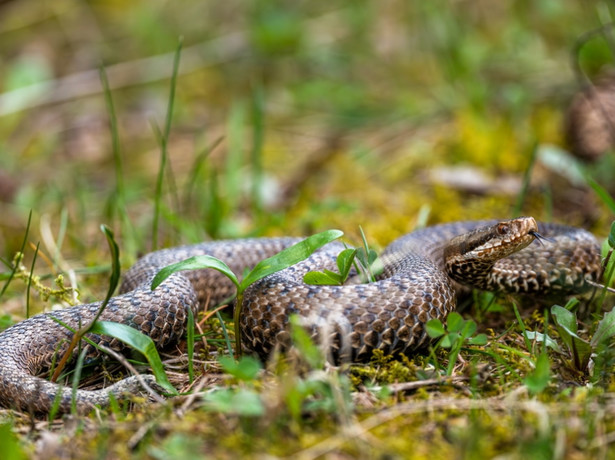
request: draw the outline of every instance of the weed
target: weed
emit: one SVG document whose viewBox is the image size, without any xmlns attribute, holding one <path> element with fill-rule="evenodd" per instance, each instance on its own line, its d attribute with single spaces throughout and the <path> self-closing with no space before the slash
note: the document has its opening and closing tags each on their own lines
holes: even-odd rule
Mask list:
<svg viewBox="0 0 615 460">
<path fill-rule="evenodd" d="M 317 285 L 343 285 L 347 280 L 351 272 L 353 265 L 357 272 L 361 274 L 362 281 L 367 282 L 374 282 L 382 267 L 378 267 L 377 263 L 378 259 L 377 253 L 369 247 L 363 229 L 359 227 L 363 243 L 363 247 L 357 248 L 346 248 L 339 253 L 336 259 L 336 263 L 339 273 L 326 269 L 322 271 L 311 271 L 305 274 L 303 280 L 306 284 Z"/>
<path fill-rule="evenodd" d="M 487 336 L 482 333 L 474 336 L 478 325 L 472 320 L 464 320 L 462 316 L 456 312 L 451 312 L 446 319 L 446 328 L 439 319 L 432 319 L 427 322 L 425 327 L 428 335 L 433 339 L 437 339 L 436 344 L 432 346 L 431 353 L 435 360 L 435 353 L 439 347 L 450 350 L 448 358 L 449 361 L 446 373 L 450 376 L 457 361 L 457 358 L 464 344 L 473 345 L 485 345 L 487 342 Z"/>
<path fill-rule="evenodd" d="M 329 230 L 311 236 L 283 250 L 277 254 L 261 261 L 239 281 L 238 277 L 223 261 L 207 255 L 195 256 L 185 260 L 168 266 L 161 269 L 151 282 L 152 291 L 172 274 L 178 271 L 204 269 L 215 269 L 229 278 L 236 287 L 237 304 L 235 308 L 234 315 L 236 346 L 236 355 L 241 356 L 241 335 L 239 329 L 239 319 L 241 314 L 243 294 L 246 288 L 255 282 L 269 275 L 291 266 L 307 258 L 315 251 L 326 244 L 342 236 L 342 232 L 338 230 Z M 234 299 L 230 298 L 224 302 L 229 302 Z"/>
</svg>

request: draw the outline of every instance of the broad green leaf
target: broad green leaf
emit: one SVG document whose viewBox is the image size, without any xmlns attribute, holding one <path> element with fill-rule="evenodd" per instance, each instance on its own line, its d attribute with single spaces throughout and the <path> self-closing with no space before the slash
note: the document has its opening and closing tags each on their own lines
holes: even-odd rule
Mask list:
<svg viewBox="0 0 615 460">
<path fill-rule="evenodd" d="M 560 306 L 554 305 L 550 311 L 554 318 L 556 327 L 562 340 L 570 351 L 576 368 L 582 371 L 586 369 L 592 350 L 590 343 L 576 335 L 577 329 L 577 322 L 575 314 Z"/>
<path fill-rule="evenodd" d="M 304 380 L 299 379 L 292 383 L 284 393 L 284 399 L 287 408 L 293 419 L 298 420 L 301 414 L 305 398 L 310 395 L 310 386 L 306 384 Z"/>
<path fill-rule="evenodd" d="M 336 280 L 338 285 L 342 285 L 344 280 L 340 274 L 327 269 L 326 269 L 322 272 L 330 278 Z"/>
<path fill-rule="evenodd" d="M 0 331 L 1 331 L 13 325 L 14 323 L 10 314 L 5 314 L 1 316 L 0 317 Z"/>
<path fill-rule="evenodd" d="M 172 394 L 177 394 L 176 390 L 167 379 L 161 360 L 154 343 L 152 339 L 139 331 L 129 326 L 124 324 L 106 321 L 97 321 L 88 332 L 92 333 L 109 336 L 117 339 L 134 349 L 138 351 L 146 358 L 159 385 Z"/>
<path fill-rule="evenodd" d="M 342 283 L 346 280 L 350 271 L 352 267 L 353 262 L 357 252 L 357 249 L 349 248 L 342 251 L 337 257 L 336 261 L 339 271 L 340 278 Z"/>
<path fill-rule="evenodd" d="M 568 310 L 558 305 L 554 305 L 551 309 L 551 313 L 555 319 L 557 324 L 558 325 L 567 329 L 571 334 L 576 336 L 577 329 L 578 327 L 577 322 L 576 315 Z"/>
<path fill-rule="evenodd" d="M 556 351 L 561 353 L 562 351 L 558 344 L 552 339 L 547 335 L 539 332 L 533 331 L 524 331 L 524 334 L 527 339 L 541 343 L 546 341 L 546 345 Z"/>
<path fill-rule="evenodd" d="M 611 310 L 605 314 L 602 320 L 598 324 L 598 326 L 591 340 L 592 347 L 596 347 L 604 344 L 612 338 L 615 334 L 615 310 Z"/>
<path fill-rule="evenodd" d="M 339 275 L 334 273 L 336 276 L 332 276 L 327 273 L 323 272 L 315 271 L 310 271 L 305 274 L 303 278 L 303 282 L 310 285 L 340 285 L 340 279 Z"/>
<path fill-rule="evenodd" d="M 239 282 L 236 276 L 228 266 L 226 263 L 214 257 L 207 255 L 201 255 L 192 257 L 180 262 L 169 265 L 161 269 L 156 275 L 152 281 L 151 286 L 152 290 L 156 289 L 161 283 L 174 273 L 186 270 L 213 269 L 218 271 L 225 275 L 239 288 Z"/>
<path fill-rule="evenodd" d="M 442 323 L 439 319 L 430 319 L 425 326 L 426 331 L 429 336 L 434 339 L 438 338 L 444 335 L 446 331 Z"/>
<path fill-rule="evenodd" d="M 475 322 L 471 320 L 467 320 L 464 325 L 463 328 L 462 334 L 461 334 L 464 339 L 470 337 L 476 332 L 477 328 L 477 326 Z"/>
<path fill-rule="evenodd" d="M 238 289 L 241 293 L 251 284 L 269 275 L 277 272 L 293 265 L 307 258 L 318 249 L 328 243 L 339 238 L 344 234 L 339 230 L 329 230 L 311 236 L 301 241 L 294 245 L 283 250 L 277 254 L 258 263 L 246 276 L 240 284 Z"/>
<path fill-rule="evenodd" d="M 225 371 L 226 372 L 241 381 L 251 381 L 255 379 L 262 368 L 260 361 L 250 356 L 243 356 L 237 362 L 233 357 L 227 356 L 221 356 L 219 361 Z"/>
<path fill-rule="evenodd" d="M 586 371 L 591 356 L 592 350 L 591 344 L 587 341 L 583 339 L 576 337 L 572 337 L 572 344 L 571 352 L 574 360 L 575 368 L 581 371 Z"/>
<path fill-rule="evenodd" d="M 0 425 L 0 449 L 3 459 L 8 460 L 25 460 L 30 457 L 23 450 L 17 437 L 13 432 L 10 424 L 5 422 Z"/>
<path fill-rule="evenodd" d="M 450 332 L 460 332 L 464 326 L 465 322 L 461 315 L 457 312 L 453 312 L 448 315 L 447 320 L 447 330 Z"/>
<path fill-rule="evenodd" d="M 459 333 L 455 332 L 449 332 L 449 333 L 445 335 L 440 343 L 440 345 L 444 348 L 452 348 L 459 339 L 460 337 Z"/>
<path fill-rule="evenodd" d="M 264 406 L 259 394 L 252 390 L 248 389 L 241 389 L 237 390 L 231 389 L 222 389 L 206 394 L 203 399 L 207 402 L 206 409 L 213 411 L 229 414 L 234 414 L 246 416 L 259 416 L 264 414 Z"/>
<path fill-rule="evenodd" d="M 367 252 L 365 248 L 358 248 L 356 256 L 364 267 L 368 267 L 372 265 L 378 257 L 377 252 L 372 249 L 367 249 Z"/>
<path fill-rule="evenodd" d="M 527 388 L 533 395 L 541 392 L 546 388 L 549 383 L 551 378 L 550 371 L 550 363 L 546 353 L 541 353 L 535 363 L 535 368 L 523 381 Z"/>
<path fill-rule="evenodd" d="M 468 339 L 468 343 L 472 345 L 486 345 L 488 340 L 487 335 L 483 333 L 482 333 Z"/>
</svg>

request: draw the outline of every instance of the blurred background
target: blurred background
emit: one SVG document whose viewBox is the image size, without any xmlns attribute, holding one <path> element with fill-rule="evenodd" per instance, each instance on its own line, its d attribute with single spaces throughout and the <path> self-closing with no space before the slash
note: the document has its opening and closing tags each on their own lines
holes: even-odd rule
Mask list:
<svg viewBox="0 0 615 460">
<path fill-rule="evenodd" d="M 520 214 L 585 226 L 604 236 L 612 219 L 602 201 L 586 183 L 589 176 L 608 190 L 615 175 L 612 154 L 587 161 L 570 156 L 564 129 L 567 106 L 581 86 L 604 77 L 613 62 L 612 31 L 591 33 L 612 20 L 614 4 L 604 1 L 527 0 L 410 2 L 399 0 L 222 1 L 132 1 L 21 0 L 0 2 L 0 256 L 7 266 L 24 241 L 29 211 L 33 213 L 27 241 L 40 244 L 54 268 L 60 255 L 80 265 L 108 265 L 106 243 L 98 227 L 103 223 L 114 229 L 126 264 L 156 247 L 203 240 L 250 235 L 306 234 L 338 227 L 357 243 L 360 224 L 373 244 L 382 247 L 397 236 L 421 225 L 461 219 L 504 217 Z M 176 57 L 180 57 L 176 82 L 172 82 Z M 101 68 L 111 90 L 103 91 Z"/>
</svg>

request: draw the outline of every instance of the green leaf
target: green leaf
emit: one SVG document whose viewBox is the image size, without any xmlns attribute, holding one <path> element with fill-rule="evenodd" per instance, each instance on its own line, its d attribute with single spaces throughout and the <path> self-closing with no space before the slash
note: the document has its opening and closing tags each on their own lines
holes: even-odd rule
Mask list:
<svg viewBox="0 0 615 460">
<path fill-rule="evenodd" d="M 364 267 L 370 267 L 375 261 L 378 257 L 377 252 L 372 249 L 358 248 L 356 256 Z"/>
<path fill-rule="evenodd" d="M 357 252 L 357 249 L 349 248 L 342 251 L 337 257 L 336 262 L 339 270 L 339 274 L 341 279 L 341 285 L 347 279 Z"/>
<path fill-rule="evenodd" d="M 430 319 L 425 326 L 427 334 L 432 338 L 436 339 L 442 336 L 446 333 L 445 329 L 442 323 L 439 319 Z"/>
<path fill-rule="evenodd" d="M 602 320 L 598 324 L 598 326 L 591 340 L 591 345 L 595 348 L 601 345 L 606 344 L 615 334 L 615 310 L 611 310 L 605 314 Z"/>
<path fill-rule="evenodd" d="M 170 383 L 167 378 L 159 355 L 155 345 L 152 339 L 139 331 L 129 326 L 124 324 L 106 321 L 97 321 L 88 332 L 92 333 L 109 336 L 117 339 L 134 349 L 140 352 L 147 360 L 150 366 L 158 384 L 171 394 L 177 394 L 176 390 Z"/>
<path fill-rule="evenodd" d="M 592 348 L 589 342 L 581 338 L 576 334 L 577 330 L 577 322 L 575 314 L 558 305 L 554 305 L 551 309 L 551 313 L 554 317 L 555 323 L 561 338 L 571 353 L 575 367 L 579 370 L 585 371 L 590 359 Z"/>
<path fill-rule="evenodd" d="M 535 368 L 523 381 L 527 388 L 533 395 L 541 392 L 546 388 L 549 383 L 551 378 L 550 371 L 550 363 L 546 353 L 541 353 L 535 363 Z"/>
<path fill-rule="evenodd" d="M 444 348 L 452 348 L 460 338 L 459 333 L 455 332 L 449 332 L 449 333 L 445 335 L 440 343 L 440 345 Z"/>
<path fill-rule="evenodd" d="M 472 345 L 480 345 L 478 346 L 486 345 L 488 341 L 487 335 L 483 333 L 482 333 L 468 339 L 468 343 Z"/>
<path fill-rule="evenodd" d="M 464 339 L 466 339 L 470 337 L 476 332 L 477 328 L 477 327 L 476 323 L 472 320 L 466 320 L 461 334 Z"/>
<path fill-rule="evenodd" d="M 5 314 L 1 316 L 0 317 L 0 331 L 1 331 L 13 325 L 14 323 L 10 314 Z"/>
<path fill-rule="evenodd" d="M 156 275 L 152 281 L 151 286 L 152 290 L 156 289 L 161 283 L 174 273 L 186 270 L 213 269 L 218 271 L 225 275 L 239 288 L 239 282 L 236 276 L 228 266 L 222 261 L 214 257 L 207 255 L 201 255 L 192 257 L 180 262 L 169 265 L 161 269 Z"/>
<path fill-rule="evenodd" d="M 301 241 L 294 245 L 283 250 L 277 254 L 261 261 L 245 277 L 240 284 L 238 289 L 241 293 L 251 284 L 269 275 L 296 264 L 301 261 L 306 259 L 318 249 L 328 243 L 339 238 L 344 234 L 339 230 L 329 230 L 311 236 Z"/>
<path fill-rule="evenodd" d="M 327 269 L 324 269 L 323 272 L 324 274 L 333 279 L 337 280 L 337 284 L 342 285 L 344 280 L 340 274 Z"/>
<path fill-rule="evenodd" d="M 225 371 L 226 372 L 241 381 L 251 381 L 255 379 L 262 368 L 260 361 L 250 356 L 243 356 L 237 361 L 233 358 L 229 356 L 221 356 L 219 361 Z"/>
<path fill-rule="evenodd" d="M 557 342 L 552 339 L 547 335 L 539 332 L 533 331 L 524 331 L 524 336 L 529 340 L 538 342 L 542 343 L 546 341 L 546 345 L 552 349 L 560 353 L 562 352 L 562 350 L 557 343 Z"/>
<path fill-rule="evenodd" d="M 613 221 L 611 227 L 610 232 L 608 238 L 608 243 L 611 248 L 615 249 L 615 221 Z"/>
<path fill-rule="evenodd" d="M 568 310 L 558 305 L 554 305 L 551 309 L 551 313 L 553 316 L 557 324 L 562 327 L 569 331 L 570 334 L 576 336 L 577 329 L 578 327 L 577 322 L 576 315 Z"/>
<path fill-rule="evenodd" d="M 586 371 L 591 357 L 592 349 L 591 344 L 587 341 L 583 339 L 577 337 L 573 337 L 572 343 L 572 347 L 571 351 L 574 361 L 575 368 L 581 371 Z"/>
<path fill-rule="evenodd" d="M 207 403 L 206 408 L 211 411 L 248 416 L 259 416 L 264 414 L 265 410 L 263 403 L 258 393 L 253 390 L 247 389 L 241 389 L 237 390 L 229 389 L 221 389 L 205 395 L 204 399 Z"/>
<path fill-rule="evenodd" d="M 2 458 L 6 460 L 26 460 L 28 457 L 22 448 L 17 437 L 13 432 L 10 423 L 2 423 L 0 426 L 0 442 Z"/>
<path fill-rule="evenodd" d="M 464 328 L 465 322 L 463 318 L 458 312 L 453 312 L 448 315 L 447 320 L 447 330 L 450 332 L 459 332 Z"/>
<path fill-rule="evenodd" d="M 324 272 L 316 271 L 310 271 L 305 274 L 303 278 L 303 282 L 310 285 L 340 285 L 340 275 L 333 273 L 334 276 Z"/>
</svg>

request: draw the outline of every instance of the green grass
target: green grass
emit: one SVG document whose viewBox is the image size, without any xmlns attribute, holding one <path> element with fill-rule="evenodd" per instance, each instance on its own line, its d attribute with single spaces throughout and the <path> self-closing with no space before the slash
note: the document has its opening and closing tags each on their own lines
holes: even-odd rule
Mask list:
<svg viewBox="0 0 615 460">
<path fill-rule="evenodd" d="M 606 36 L 591 33 L 581 47 L 578 38 L 612 19 L 612 4 L 603 1 L 561 2 L 550 0 L 490 4 L 438 0 L 426 3 L 317 1 L 291 4 L 272 0 L 250 2 L 191 2 L 74 3 L 25 0 L 0 7 L 0 173 L 7 173 L 0 180 L 0 319 L 2 326 L 51 307 L 37 295 L 45 285 L 56 303 L 70 296 L 74 270 L 82 302 L 104 299 L 110 271 L 108 251 L 98 229 L 104 223 L 114 231 L 124 269 L 153 248 L 216 238 L 268 235 L 307 235 L 338 227 L 359 247 L 363 240 L 360 225 L 376 249 L 420 225 L 462 219 L 502 217 L 517 214 L 581 225 L 605 238 L 613 221 L 614 171 L 611 158 L 581 168 L 589 185 L 573 185 L 541 164 L 540 150 L 565 146 L 561 129 L 564 108 L 581 77 L 593 78 L 614 59 Z M 438 458 L 541 457 L 609 458 L 615 424 L 613 403 L 615 356 L 609 343 L 597 345 L 593 369 L 578 369 L 566 335 L 543 306 L 518 310 L 510 299 L 476 295 L 463 312 L 463 325 L 477 323 L 476 335 L 487 334 L 487 345 L 472 344 L 467 336 L 404 361 L 380 355 L 365 365 L 326 370 L 317 349 L 296 330 L 301 353 L 257 366 L 248 360 L 234 364 L 220 357 L 233 354 L 234 325 L 224 313 L 196 317 L 190 363 L 183 352 L 162 356 L 169 379 L 183 395 L 166 406 L 138 405 L 129 411 L 121 405 L 79 424 L 77 431 L 60 419 L 41 429 L 25 415 L 0 410 L 0 456 L 13 459 L 34 452 L 38 433 L 47 429 L 58 433 L 58 451 L 73 457 L 130 458 L 218 457 L 271 455 Z M 426 176 L 441 167 L 469 165 L 500 182 L 510 175 L 521 184 L 515 192 L 472 194 Z M 591 342 L 613 300 L 607 295 L 593 306 L 579 305 L 578 339 Z M 48 78 L 60 84 L 42 97 L 25 97 L 28 83 L 44 89 Z M 13 261 L 16 253 L 23 253 L 23 271 Z M 65 285 L 48 287 L 62 273 Z M 446 335 L 459 333 L 447 323 Z M 71 74 L 80 80 L 62 84 Z M 11 181 L 14 193 L 3 190 Z"/>
</svg>

